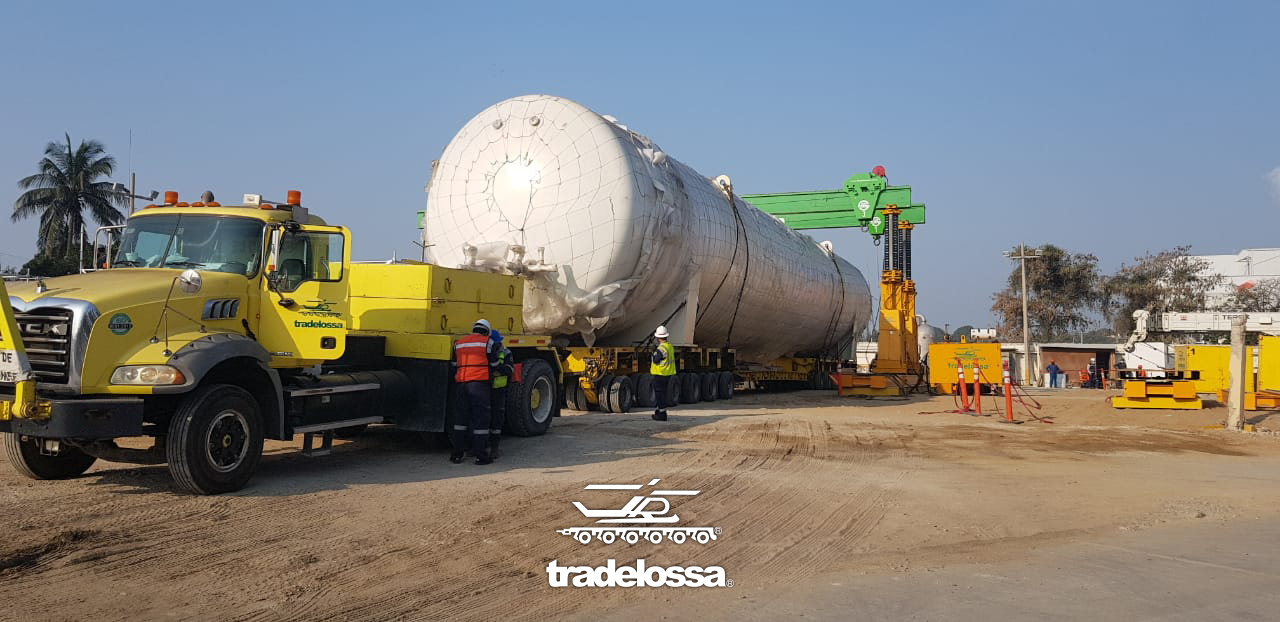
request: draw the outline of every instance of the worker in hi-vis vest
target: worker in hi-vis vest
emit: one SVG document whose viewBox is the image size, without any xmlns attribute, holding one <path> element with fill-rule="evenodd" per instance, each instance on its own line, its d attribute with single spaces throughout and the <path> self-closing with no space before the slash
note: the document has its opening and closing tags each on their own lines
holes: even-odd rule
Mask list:
<svg viewBox="0 0 1280 622">
<path fill-rule="evenodd" d="M 496 460 L 499 456 L 499 446 L 506 409 L 507 401 L 507 389 L 509 381 L 513 373 L 513 356 L 510 350 L 503 344 L 504 338 L 500 331 L 496 329 L 491 331 L 490 337 L 497 364 L 493 369 L 490 422 L 489 429 L 489 457 Z"/>
<path fill-rule="evenodd" d="M 453 427 L 453 445 L 450 461 L 456 464 L 462 462 L 465 450 L 469 444 L 479 466 L 494 462 L 489 455 L 491 392 L 491 371 L 496 365 L 496 356 L 490 337 L 491 330 L 488 320 L 480 319 L 473 326 L 471 334 L 457 339 L 454 344 L 454 355 L 456 396 L 459 401 L 457 413 L 465 415 L 468 425 L 464 425 L 461 420 L 455 420 Z"/>
<path fill-rule="evenodd" d="M 658 344 L 652 356 L 650 371 L 653 380 L 652 384 L 655 394 L 655 409 L 652 419 L 659 421 L 667 421 L 667 408 L 674 378 L 677 373 L 674 348 L 668 341 L 669 333 L 665 326 L 658 326 L 653 336 L 657 339 Z"/>
</svg>

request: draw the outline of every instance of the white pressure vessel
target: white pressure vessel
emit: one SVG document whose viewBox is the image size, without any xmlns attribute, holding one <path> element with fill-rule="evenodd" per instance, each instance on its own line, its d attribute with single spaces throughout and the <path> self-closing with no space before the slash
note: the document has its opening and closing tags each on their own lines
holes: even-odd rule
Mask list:
<svg viewBox="0 0 1280 622">
<path fill-rule="evenodd" d="M 440 265 L 530 271 L 525 297 L 525 331 L 533 334 L 580 335 L 588 345 L 630 345 L 646 338 L 659 324 L 668 323 L 674 343 L 737 347 L 740 360 L 765 362 L 781 355 L 830 351 L 866 326 L 871 314 L 870 293 L 863 275 L 849 263 L 722 188 L 722 184 L 665 155 L 651 140 L 570 100 L 546 95 L 530 95 L 505 100 L 480 112 L 457 133 L 433 168 L 422 235 L 432 260 Z"/>
</svg>

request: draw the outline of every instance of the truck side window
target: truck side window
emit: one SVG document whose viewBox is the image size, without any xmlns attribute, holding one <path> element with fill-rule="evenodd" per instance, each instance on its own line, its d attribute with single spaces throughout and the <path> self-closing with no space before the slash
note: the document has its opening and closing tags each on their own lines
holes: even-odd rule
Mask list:
<svg viewBox="0 0 1280 622">
<path fill-rule="evenodd" d="M 342 280 L 342 266 L 344 238 L 338 233 L 303 231 L 284 234 L 280 246 L 279 271 L 281 276 L 279 288 L 284 292 L 295 291 L 301 283 L 308 281 L 334 282 Z"/>
</svg>

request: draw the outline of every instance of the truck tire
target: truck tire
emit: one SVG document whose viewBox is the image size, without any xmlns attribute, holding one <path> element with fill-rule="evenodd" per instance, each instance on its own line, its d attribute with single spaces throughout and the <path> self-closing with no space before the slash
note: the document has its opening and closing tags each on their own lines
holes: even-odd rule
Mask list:
<svg viewBox="0 0 1280 622">
<path fill-rule="evenodd" d="M 635 404 L 640 407 L 645 408 L 651 408 L 655 406 L 656 402 L 656 396 L 654 386 L 654 377 L 649 374 L 639 374 L 635 376 Z"/>
<path fill-rule="evenodd" d="M 589 405 L 584 391 L 578 382 L 577 377 L 571 377 L 565 384 L 565 403 L 566 407 L 572 410 L 585 412 L 589 410 Z"/>
<path fill-rule="evenodd" d="M 727 371 L 721 371 L 717 375 L 719 385 L 718 395 L 720 399 L 725 400 L 732 399 L 734 394 L 736 381 L 733 372 Z"/>
<path fill-rule="evenodd" d="M 700 389 L 702 401 L 716 401 L 718 398 L 718 381 L 716 372 L 710 372 L 708 373 L 702 373 L 698 374 L 698 378 L 701 385 Z"/>
<path fill-rule="evenodd" d="M 608 400 L 610 407 L 610 412 L 622 414 L 629 412 L 634 405 L 634 385 L 632 379 L 627 376 L 615 376 L 607 388 Z"/>
<path fill-rule="evenodd" d="M 166 453 L 171 474 L 180 487 L 192 493 L 205 495 L 231 492 L 243 488 L 252 476 L 261 457 L 264 439 L 263 426 L 258 404 L 249 392 L 237 386 L 224 384 L 211 384 L 198 389 L 187 396 L 172 417 L 166 440 Z"/>
<path fill-rule="evenodd" d="M 701 401 L 701 386 L 698 375 L 694 373 L 679 374 L 682 376 L 680 383 L 681 387 L 680 394 L 680 403 L 685 404 L 693 404 Z"/>
<path fill-rule="evenodd" d="M 15 434 L 3 433 L 3 442 L 6 456 L 17 472 L 29 478 L 47 480 L 72 478 L 83 474 L 97 459 L 93 456 L 86 454 L 78 448 L 62 443 L 58 455 L 44 455 L 40 453 L 39 441 L 33 437 L 26 437 Z"/>
<path fill-rule="evenodd" d="M 507 412 L 503 430 L 511 432 L 513 435 L 525 437 L 545 434 L 549 428 L 556 409 L 557 399 L 555 392 L 556 382 L 554 372 L 548 363 L 539 359 L 530 359 L 523 362 L 522 381 L 509 387 Z"/>
<path fill-rule="evenodd" d="M 616 412 L 613 405 L 610 400 L 610 388 L 614 379 L 614 375 L 604 374 L 596 383 L 596 389 L 597 403 L 599 410 L 609 413 Z"/>
</svg>

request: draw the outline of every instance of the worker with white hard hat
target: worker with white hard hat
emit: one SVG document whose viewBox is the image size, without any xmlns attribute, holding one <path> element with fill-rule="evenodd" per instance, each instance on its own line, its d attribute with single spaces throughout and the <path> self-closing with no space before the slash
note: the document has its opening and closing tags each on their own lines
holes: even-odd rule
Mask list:
<svg viewBox="0 0 1280 622">
<path fill-rule="evenodd" d="M 653 379 L 653 384 L 655 395 L 655 409 L 652 419 L 659 421 L 667 421 L 668 396 L 671 390 L 672 381 L 677 373 L 674 348 L 668 341 L 669 333 L 665 326 L 658 326 L 653 335 L 658 342 L 651 359 L 650 373 Z"/>
<path fill-rule="evenodd" d="M 488 320 L 480 319 L 473 325 L 471 334 L 458 338 L 454 343 L 455 394 L 459 406 L 454 411 L 458 416 L 453 420 L 452 429 L 453 448 L 450 460 L 456 464 L 462 462 L 465 450 L 470 445 L 478 466 L 493 463 L 489 453 L 490 437 L 491 380 L 493 368 L 498 364 L 495 348 L 490 338 L 491 329 Z"/>
</svg>

